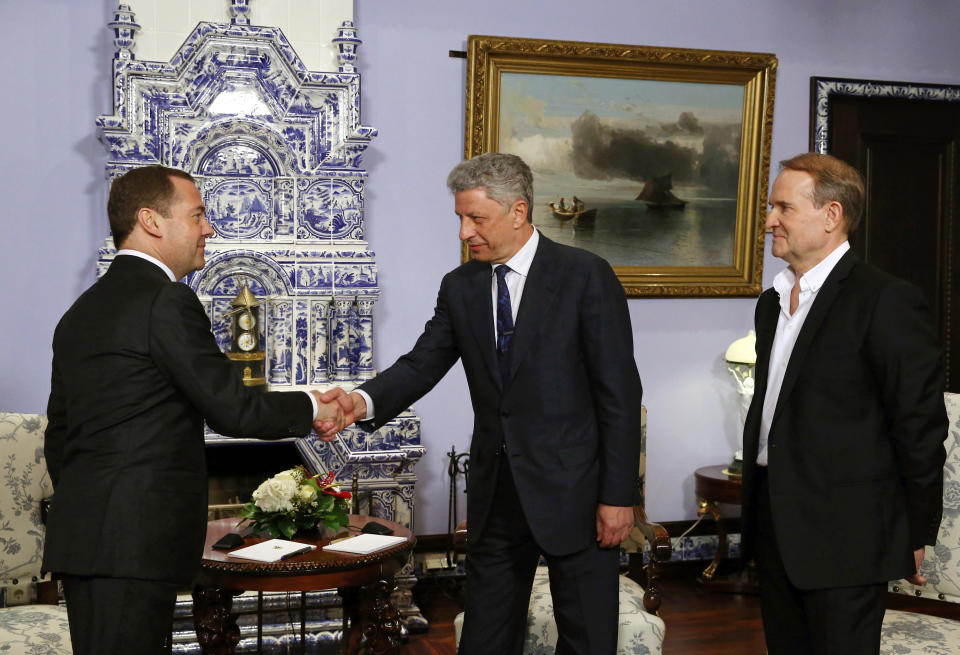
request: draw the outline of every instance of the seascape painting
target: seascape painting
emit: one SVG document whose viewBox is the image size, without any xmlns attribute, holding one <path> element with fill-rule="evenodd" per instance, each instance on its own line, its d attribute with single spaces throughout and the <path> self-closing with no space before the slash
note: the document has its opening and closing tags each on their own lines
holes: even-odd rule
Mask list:
<svg viewBox="0 0 960 655">
<path fill-rule="evenodd" d="M 592 251 L 619 266 L 661 267 L 666 266 L 702 267 L 733 266 L 744 91 L 742 85 L 675 82 L 600 77 L 505 73 L 500 78 L 499 151 L 520 155 L 531 167 L 535 175 L 533 222 L 550 239 Z"/>
<path fill-rule="evenodd" d="M 769 167 L 777 57 L 771 54 L 470 35 L 468 39 L 465 157 L 493 151 L 518 154 L 530 165 L 534 175 L 533 223 L 550 239 L 597 253 L 612 265 L 628 296 L 756 296 L 762 289 L 763 222 Z"/>
</svg>

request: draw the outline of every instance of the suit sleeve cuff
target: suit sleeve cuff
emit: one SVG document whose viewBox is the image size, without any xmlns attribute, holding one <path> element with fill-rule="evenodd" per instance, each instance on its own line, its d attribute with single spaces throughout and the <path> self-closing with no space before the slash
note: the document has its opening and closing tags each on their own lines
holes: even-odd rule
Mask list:
<svg viewBox="0 0 960 655">
<path fill-rule="evenodd" d="M 312 408 L 312 418 L 317 417 L 319 409 L 317 401 L 313 394 L 308 391 L 302 391 L 307 395 L 310 400 Z"/>
<path fill-rule="evenodd" d="M 366 392 L 358 388 L 353 391 L 362 397 L 366 406 L 366 414 L 363 421 L 371 421 L 375 416 L 374 403 L 370 395 Z"/>
</svg>

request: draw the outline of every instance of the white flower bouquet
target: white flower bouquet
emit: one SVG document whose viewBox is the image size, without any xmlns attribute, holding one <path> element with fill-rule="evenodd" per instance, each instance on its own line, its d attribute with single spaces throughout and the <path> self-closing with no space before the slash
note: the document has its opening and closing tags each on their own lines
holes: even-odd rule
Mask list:
<svg viewBox="0 0 960 655">
<path fill-rule="evenodd" d="M 245 504 L 241 511 L 241 520 L 238 525 L 248 522 L 257 532 L 267 532 L 273 538 L 291 538 L 300 530 L 328 527 L 335 532 L 342 526 L 348 523 L 348 501 L 351 497 L 350 492 L 342 491 L 333 482 L 335 475 L 332 471 L 321 481 L 318 475 L 312 476 L 302 466 L 281 472 L 263 482 L 252 494 L 253 500 Z"/>
</svg>

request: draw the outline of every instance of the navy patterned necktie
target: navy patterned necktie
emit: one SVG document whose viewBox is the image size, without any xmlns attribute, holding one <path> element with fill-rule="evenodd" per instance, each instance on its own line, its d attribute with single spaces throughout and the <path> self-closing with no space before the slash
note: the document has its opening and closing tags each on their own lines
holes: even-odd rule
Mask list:
<svg viewBox="0 0 960 655">
<path fill-rule="evenodd" d="M 497 332 L 497 352 L 502 381 L 506 381 L 509 368 L 509 345 L 514 331 L 514 327 L 510 295 L 505 278 L 506 273 L 511 270 L 508 266 L 500 264 L 494 268 L 497 279 L 497 316 L 496 320 Z"/>
</svg>

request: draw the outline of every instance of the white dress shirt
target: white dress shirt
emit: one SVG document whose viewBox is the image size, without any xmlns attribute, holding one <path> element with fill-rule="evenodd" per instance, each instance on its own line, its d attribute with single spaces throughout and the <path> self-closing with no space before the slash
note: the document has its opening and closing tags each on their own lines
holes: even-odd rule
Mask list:
<svg viewBox="0 0 960 655">
<path fill-rule="evenodd" d="M 129 249 L 119 249 L 116 255 L 127 255 L 137 257 L 150 262 L 162 269 L 173 283 L 178 281 L 170 268 L 161 261 L 152 256 L 137 250 Z M 313 411 L 313 416 L 316 417 L 319 409 L 317 399 L 308 391 L 304 391 L 310 400 Z"/>
<path fill-rule="evenodd" d="M 780 312 L 769 361 L 768 377 L 763 406 L 759 435 L 759 445 L 757 464 L 763 466 L 768 465 L 768 437 L 788 364 L 799 334 L 817 294 L 830 273 L 842 257 L 850 248 L 849 243 L 845 241 L 799 279 L 800 290 L 798 306 L 791 316 L 790 311 L 791 292 L 796 282 L 795 272 L 789 267 L 780 272 L 774 279 L 773 286 L 780 296 Z"/>
<path fill-rule="evenodd" d="M 510 270 L 505 274 L 505 280 L 510 294 L 512 317 L 515 325 L 525 282 L 539 243 L 539 232 L 535 227 L 532 235 L 510 260 L 505 263 Z M 493 323 L 494 347 L 496 347 L 496 338 L 497 334 L 496 321 L 497 295 L 498 295 L 496 275 L 493 270 L 500 264 L 491 264 L 490 272 L 491 278 L 491 300 L 493 311 Z M 355 391 L 363 398 L 366 404 L 366 412 L 365 421 L 374 418 L 374 406 L 372 398 L 364 390 L 356 389 Z"/>
<path fill-rule="evenodd" d="M 141 251 L 130 249 L 119 249 L 116 255 L 127 255 L 137 257 L 149 261 L 163 270 L 171 281 L 176 282 L 177 280 L 172 270 L 168 266 L 158 259 Z"/>
<path fill-rule="evenodd" d="M 504 264 L 510 269 L 505 275 L 505 280 L 510 296 L 512 315 L 512 319 L 515 324 L 525 283 L 539 242 L 539 232 L 534 228 L 532 235 L 516 254 Z M 497 298 L 498 294 L 497 277 L 494 271 L 499 264 L 491 264 L 491 299 L 493 310 L 494 344 L 496 346 L 497 334 L 496 320 L 497 316 Z"/>
</svg>

